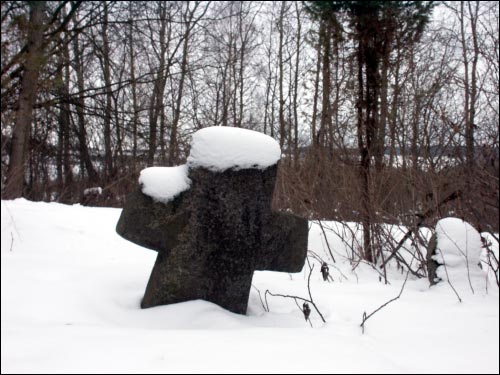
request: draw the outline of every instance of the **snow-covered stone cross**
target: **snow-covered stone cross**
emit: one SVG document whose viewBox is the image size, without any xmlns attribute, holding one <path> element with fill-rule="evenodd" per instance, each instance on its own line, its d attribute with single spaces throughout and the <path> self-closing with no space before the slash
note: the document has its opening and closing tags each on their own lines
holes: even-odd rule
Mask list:
<svg viewBox="0 0 500 375">
<path fill-rule="evenodd" d="M 117 232 L 124 238 L 144 247 L 157 251 L 158 255 L 141 304 L 143 308 L 198 299 L 210 301 L 236 313 L 246 314 L 253 273 L 256 269 L 289 272 L 299 272 L 303 267 L 307 251 L 308 229 L 307 220 L 288 213 L 271 211 L 271 203 L 281 151 L 276 141 L 267 135 L 244 129 L 225 127 L 210 127 L 197 131 L 193 136 L 190 153 L 186 165 L 175 167 L 154 167 L 143 170 L 139 178 L 140 188 L 129 195 L 116 228 Z"/>
</svg>

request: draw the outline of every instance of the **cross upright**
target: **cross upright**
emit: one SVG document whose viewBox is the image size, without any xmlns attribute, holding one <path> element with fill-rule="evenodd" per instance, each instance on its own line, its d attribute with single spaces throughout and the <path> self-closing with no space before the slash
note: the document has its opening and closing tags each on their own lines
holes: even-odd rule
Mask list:
<svg viewBox="0 0 500 375">
<path fill-rule="evenodd" d="M 157 251 L 158 255 L 141 304 L 143 308 L 198 299 L 203 299 L 217 304 L 230 311 L 242 314 L 246 313 L 253 274 L 254 270 L 267 270 L 287 272 L 299 272 L 303 267 L 307 251 L 308 224 L 307 220 L 288 213 L 271 211 L 271 204 L 277 171 L 277 162 L 264 168 L 242 165 L 220 170 L 208 167 L 190 157 L 188 161 L 187 175 L 191 183 L 189 188 L 166 202 L 160 202 L 145 194 L 139 189 L 129 195 L 116 228 L 117 232 L 126 239 L 144 247 Z M 191 156 L 197 151 L 192 145 Z"/>
</svg>

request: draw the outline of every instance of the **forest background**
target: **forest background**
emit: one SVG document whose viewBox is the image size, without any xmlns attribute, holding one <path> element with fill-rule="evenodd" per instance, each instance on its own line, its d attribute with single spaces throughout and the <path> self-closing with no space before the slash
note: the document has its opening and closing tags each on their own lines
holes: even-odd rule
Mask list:
<svg viewBox="0 0 500 375">
<path fill-rule="evenodd" d="M 283 154 L 273 203 L 276 209 L 289 210 L 306 218 L 359 222 L 364 236 L 359 256 L 370 262 L 377 260 L 385 237 L 382 223 L 402 224 L 412 229 L 434 224 L 439 217 L 461 216 L 482 232 L 499 233 L 499 4 L 492 1 L 435 2 L 401 1 L 257 2 L 73 1 L 1 2 L 1 111 L 2 199 L 16 198 L 121 207 L 127 194 L 136 188 L 139 171 L 150 165 L 173 166 L 185 162 L 191 133 L 206 126 L 235 126 L 263 132 L 279 141 Z"/>
</svg>

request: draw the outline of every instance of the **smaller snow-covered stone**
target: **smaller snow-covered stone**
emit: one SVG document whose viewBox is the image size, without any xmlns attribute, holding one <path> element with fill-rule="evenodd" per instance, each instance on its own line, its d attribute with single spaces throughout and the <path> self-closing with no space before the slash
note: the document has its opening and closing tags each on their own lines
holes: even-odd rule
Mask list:
<svg viewBox="0 0 500 375">
<path fill-rule="evenodd" d="M 84 189 L 83 194 L 85 196 L 93 194 L 97 195 L 101 195 L 102 193 L 102 188 L 100 187 L 94 187 L 90 188 Z"/>
<path fill-rule="evenodd" d="M 463 292 L 470 288 L 479 290 L 484 287 L 485 272 L 479 266 L 482 250 L 482 244 L 480 235 L 474 227 L 461 219 L 449 217 L 439 220 L 436 226 L 437 244 L 436 253 L 432 258 L 440 265 L 436 271 L 436 276 L 442 280 L 449 280 L 453 282 L 456 289 Z M 461 286 L 461 281 L 465 281 L 463 289 Z"/>
<path fill-rule="evenodd" d="M 449 267 L 455 267 L 466 266 L 467 262 L 471 265 L 477 265 L 480 260 L 482 245 L 479 232 L 468 223 L 458 218 L 449 217 L 439 220 L 436 226 L 436 230 L 438 245 L 438 255 L 436 259 L 438 263 L 443 264 L 443 256 L 445 264 Z"/>
<path fill-rule="evenodd" d="M 203 167 L 213 171 L 223 171 L 227 169 L 263 169 L 268 167 L 277 163 L 281 156 L 281 151 L 278 143 L 272 138 L 262 133 L 246 129 L 230 127 L 209 127 L 200 130 L 193 134 L 191 145 L 190 155 L 187 160 L 190 167 Z"/>
<path fill-rule="evenodd" d="M 166 203 L 176 197 L 177 195 L 190 188 L 191 181 L 188 177 L 188 169 L 187 165 L 180 165 L 182 166 L 170 167 L 152 167 L 144 169 L 140 173 L 139 182 L 142 192 L 157 201 Z"/>
</svg>

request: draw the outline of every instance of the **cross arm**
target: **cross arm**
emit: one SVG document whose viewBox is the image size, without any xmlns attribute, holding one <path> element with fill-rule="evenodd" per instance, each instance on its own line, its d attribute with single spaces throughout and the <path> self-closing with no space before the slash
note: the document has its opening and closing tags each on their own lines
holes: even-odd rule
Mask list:
<svg viewBox="0 0 500 375">
<path fill-rule="evenodd" d="M 285 272 L 300 272 L 304 264 L 307 253 L 308 233 L 308 220 L 288 213 L 280 212 L 272 212 L 271 217 L 264 229 L 263 233 L 261 253 L 256 263 L 256 270 L 265 270 Z"/>
<path fill-rule="evenodd" d="M 178 242 L 178 236 L 182 232 L 188 221 L 188 215 L 186 211 L 183 207 L 183 194 L 177 196 L 174 200 L 167 203 L 156 202 L 150 197 L 144 194 L 138 189 L 129 194 L 116 227 L 116 232 L 124 238 L 138 245 L 160 252 L 168 253 Z"/>
</svg>

